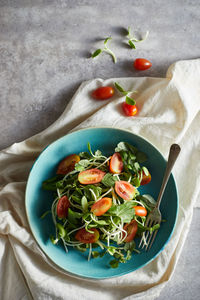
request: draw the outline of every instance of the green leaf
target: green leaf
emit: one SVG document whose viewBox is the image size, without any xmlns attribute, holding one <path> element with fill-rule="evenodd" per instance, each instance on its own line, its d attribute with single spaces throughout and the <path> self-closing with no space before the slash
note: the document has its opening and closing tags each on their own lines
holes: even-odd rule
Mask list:
<svg viewBox="0 0 200 300">
<path fill-rule="evenodd" d="M 142 169 L 145 175 L 148 176 L 149 174 L 149 172 L 147 168 L 143 166 Z"/>
<path fill-rule="evenodd" d="M 98 49 L 93 53 L 92 53 L 91 57 L 94 58 L 98 56 L 100 53 L 101 55 L 102 49 Z"/>
<path fill-rule="evenodd" d="M 97 157 L 101 157 L 102 156 L 102 152 L 100 150 L 96 150 L 95 153 L 96 158 Z"/>
<path fill-rule="evenodd" d="M 90 161 L 87 159 L 83 159 L 81 160 L 77 163 L 75 165 L 75 170 L 80 171 L 86 170 L 84 169 L 86 168 L 90 165 Z"/>
<path fill-rule="evenodd" d="M 112 175 L 111 173 L 107 173 L 103 178 L 101 182 L 105 185 L 105 186 L 110 187 L 114 186 L 116 181 L 117 181 L 117 177 Z"/>
<path fill-rule="evenodd" d="M 129 149 L 127 146 L 127 143 L 123 142 L 119 142 L 121 143 L 118 143 L 116 149 L 115 147 L 115 152 L 126 151 L 130 150 Z"/>
<path fill-rule="evenodd" d="M 133 99 L 127 96 L 126 95 L 126 99 L 125 100 L 127 104 L 131 105 L 135 105 L 136 103 L 137 102 Z"/>
<path fill-rule="evenodd" d="M 64 238 L 66 234 L 66 231 L 63 226 L 59 223 L 57 223 L 56 226 L 58 230 L 59 236 L 62 238 Z"/>
<path fill-rule="evenodd" d="M 136 247 L 136 244 L 134 240 L 130 241 L 132 242 L 125 243 L 124 249 L 127 253 L 128 250 L 132 252 Z"/>
<path fill-rule="evenodd" d="M 133 43 L 131 39 L 128 41 L 129 46 L 133 49 L 136 49 L 136 47 L 134 43 Z"/>
<path fill-rule="evenodd" d="M 70 207 L 68 210 L 68 218 L 69 222 L 73 224 L 77 224 L 78 223 L 78 219 L 82 218 L 83 214 L 81 213 L 80 213 L 73 211 Z"/>
<path fill-rule="evenodd" d="M 94 259 L 95 258 L 99 257 L 99 252 L 97 251 L 92 251 L 92 255 Z"/>
<path fill-rule="evenodd" d="M 123 222 L 126 223 L 130 223 L 134 216 L 135 215 L 135 211 L 133 207 L 133 201 L 127 201 L 122 204 L 118 205 L 116 205 L 112 206 L 108 211 L 111 215 L 120 217 Z"/>
<path fill-rule="evenodd" d="M 136 159 L 139 163 L 143 163 L 144 162 L 147 160 L 147 155 L 144 153 L 140 151 L 139 150 L 136 154 Z"/>
<path fill-rule="evenodd" d="M 126 91 L 118 84 L 120 83 L 115 82 L 114 84 L 117 90 L 123 94 L 123 95 L 127 95 L 128 93 L 128 91 Z"/>
<path fill-rule="evenodd" d="M 107 37 L 104 41 L 105 46 L 106 45 L 108 41 L 112 39 L 111 37 Z"/>
<path fill-rule="evenodd" d="M 88 210 L 88 202 L 86 197 L 84 195 L 81 200 L 81 204 L 83 212 L 84 213 L 86 213 Z"/>
<path fill-rule="evenodd" d="M 112 259 L 109 263 L 112 268 L 117 268 L 119 265 L 119 261 L 115 259 L 113 261 Z"/>
</svg>

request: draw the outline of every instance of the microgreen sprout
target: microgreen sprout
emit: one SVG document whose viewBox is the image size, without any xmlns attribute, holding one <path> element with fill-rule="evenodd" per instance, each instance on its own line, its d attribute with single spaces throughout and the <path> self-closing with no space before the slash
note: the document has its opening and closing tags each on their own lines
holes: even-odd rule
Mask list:
<svg viewBox="0 0 200 300">
<path fill-rule="evenodd" d="M 125 101 L 127 104 L 131 105 L 135 105 L 136 103 L 136 101 L 132 98 L 128 96 L 128 94 L 133 93 L 137 93 L 137 91 L 127 91 L 118 83 L 116 82 L 114 83 L 117 90 L 125 96 L 126 96 Z"/>
<path fill-rule="evenodd" d="M 128 43 L 129 45 L 132 49 L 136 49 L 135 42 L 140 42 L 146 40 L 149 34 L 149 30 L 148 32 L 147 30 L 143 38 L 139 39 L 138 39 L 131 33 L 131 29 L 129 25 L 128 29 L 128 33 L 127 35 L 128 39 Z"/>
<path fill-rule="evenodd" d="M 112 56 L 113 62 L 116 63 L 117 61 L 117 59 L 114 53 L 107 45 L 108 41 L 112 39 L 111 37 L 107 37 L 104 41 L 104 48 L 100 48 L 96 50 L 92 53 L 91 57 L 94 58 L 101 54 L 103 52 L 105 52 Z"/>
</svg>

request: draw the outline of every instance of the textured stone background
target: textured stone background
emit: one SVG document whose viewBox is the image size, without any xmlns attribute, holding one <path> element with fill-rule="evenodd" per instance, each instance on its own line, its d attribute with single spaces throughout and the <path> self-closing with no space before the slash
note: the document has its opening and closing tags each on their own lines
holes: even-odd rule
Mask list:
<svg viewBox="0 0 200 300">
<path fill-rule="evenodd" d="M 46 128 L 58 118 L 82 81 L 98 77 L 104 78 L 117 77 L 147 76 L 164 77 L 170 64 L 178 60 L 196 58 L 200 56 L 200 0 L 150 0 L 65 0 L 23 0 L 0 0 L 0 129 L 0 149 L 22 140 Z M 200 289 L 199 273 L 200 269 L 200 233 L 200 211 L 196 208 L 191 229 L 173 278 L 162 292 L 160 299 L 199 299 Z M 90 53 L 103 44 L 100 40 L 110 35 L 114 38 L 109 45 L 115 52 L 118 58 L 118 64 L 113 64 L 111 57 L 105 54 L 95 60 L 90 59 Z M 137 50 L 131 51 L 126 45 L 125 29 L 129 26 L 140 33 L 149 30 L 150 34 L 146 41 L 137 45 Z M 144 72 L 138 72 L 133 69 L 132 63 L 135 57 L 145 57 L 152 61 L 153 65 L 151 69 Z"/>
</svg>

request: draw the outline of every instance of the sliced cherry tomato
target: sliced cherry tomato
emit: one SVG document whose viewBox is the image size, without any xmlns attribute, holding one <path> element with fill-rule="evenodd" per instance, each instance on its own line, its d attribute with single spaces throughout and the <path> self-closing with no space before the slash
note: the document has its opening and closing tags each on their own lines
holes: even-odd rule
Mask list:
<svg viewBox="0 0 200 300">
<path fill-rule="evenodd" d="M 86 170 L 79 173 L 78 178 L 78 179 L 81 184 L 93 184 L 101 182 L 101 181 L 106 173 L 98 169 L 94 168 L 92 169 Z"/>
<path fill-rule="evenodd" d="M 94 215 L 99 216 L 103 215 L 105 212 L 109 210 L 109 209 L 112 205 L 112 198 L 111 198 L 106 197 L 102 198 L 96 202 L 92 205 L 91 210 L 94 214 Z"/>
<path fill-rule="evenodd" d="M 123 163 L 120 153 L 117 152 L 113 154 L 110 161 L 109 168 L 110 172 L 116 174 L 118 174 L 122 172 L 123 168 Z"/>
<path fill-rule="evenodd" d="M 115 184 L 115 190 L 118 195 L 125 200 L 129 200 L 133 199 L 135 194 L 135 190 L 134 186 L 129 183 L 130 182 L 124 181 L 116 181 Z"/>
<path fill-rule="evenodd" d="M 147 211 L 145 207 L 141 206 L 134 206 L 135 214 L 135 215 L 140 216 L 146 216 L 147 215 Z"/>
<path fill-rule="evenodd" d="M 81 242 L 82 243 L 94 243 L 98 241 L 99 237 L 99 231 L 95 228 L 88 229 L 94 233 L 92 233 L 85 230 L 87 229 L 83 228 L 78 230 L 75 236 L 75 239 Z"/>
<path fill-rule="evenodd" d="M 142 172 L 142 179 L 140 183 L 140 185 L 144 185 L 149 183 L 151 180 L 151 175 L 149 172 L 147 176 L 144 172 L 143 170 Z"/>
<path fill-rule="evenodd" d="M 134 239 L 137 232 L 138 226 L 136 220 L 132 220 L 130 223 L 125 224 L 123 229 L 127 232 L 127 236 L 124 241 L 128 243 L 129 242 L 130 242 Z"/>
<path fill-rule="evenodd" d="M 64 175 L 74 170 L 75 164 L 79 162 L 80 161 L 80 157 L 79 156 L 75 154 L 72 154 L 68 156 L 62 160 L 58 166 L 57 172 L 55 173 L 59 174 L 63 174 Z"/>
<path fill-rule="evenodd" d="M 135 69 L 140 70 L 144 70 L 149 69 L 152 65 L 152 64 L 149 60 L 142 58 L 137 58 L 134 62 L 134 64 L 133 64 L 135 68 Z"/>
<path fill-rule="evenodd" d="M 58 200 L 57 207 L 57 216 L 60 218 L 66 218 L 68 214 L 68 209 L 70 205 L 70 203 L 67 196 L 65 195 L 63 196 Z"/>
<path fill-rule="evenodd" d="M 114 88 L 110 86 L 103 86 L 105 87 L 100 87 L 93 91 L 92 93 L 92 97 L 98 100 L 105 100 L 111 98 L 114 94 Z"/>
<path fill-rule="evenodd" d="M 129 116 L 133 116 L 137 114 L 138 110 L 136 105 L 131 105 L 125 102 L 123 102 L 122 105 L 123 110 L 125 114 L 125 115 Z"/>
</svg>

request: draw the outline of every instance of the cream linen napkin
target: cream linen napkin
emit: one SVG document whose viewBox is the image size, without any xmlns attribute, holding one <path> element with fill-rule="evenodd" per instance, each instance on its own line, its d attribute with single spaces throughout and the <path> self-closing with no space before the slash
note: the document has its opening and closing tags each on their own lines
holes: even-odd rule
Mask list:
<svg viewBox="0 0 200 300">
<path fill-rule="evenodd" d="M 170 67 L 165 78 L 121 78 L 105 80 L 97 79 L 83 83 L 67 106 L 60 118 L 52 125 L 42 132 L 20 143 L 14 144 L 10 147 L 0 152 L 0 299 L 68 299 L 73 300 L 98 298 L 103 300 L 114 299 L 155 299 L 171 277 L 175 268 L 190 226 L 194 205 L 200 206 L 200 136 L 199 132 L 200 116 L 199 110 L 200 106 L 200 59 L 187 61 L 179 61 Z M 152 262 L 146 266 L 130 274 L 115 278 L 95 281 L 75 278 L 68 275 L 52 264 L 39 248 L 32 235 L 26 218 L 24 196 L 28 174 L 35 159 L 46 145 L 66 134 L 70 131 L 91 126 L 107 126 L 127 129 L 145 138 L 155 145 L 166 157 L 171 144 L 175 142 L 181 144 L 182 150 L 174 169 L 174 174 L 178 187 L 180 199 L 180 206 L 176 228 L 170 241 L 160 255 Z M 125 99 L 117 93 L 111 100 L 101 101 L 95 101 L 89 97 L 89 93 L 98 86 L 112 84 L 117 80 L 126 89 L 133 89 L 139 91 L 135 95 L 139 109 L 139 114 L 134 117 L 127 117 L 122 114 L 120 103 Z"/>
</svg>

